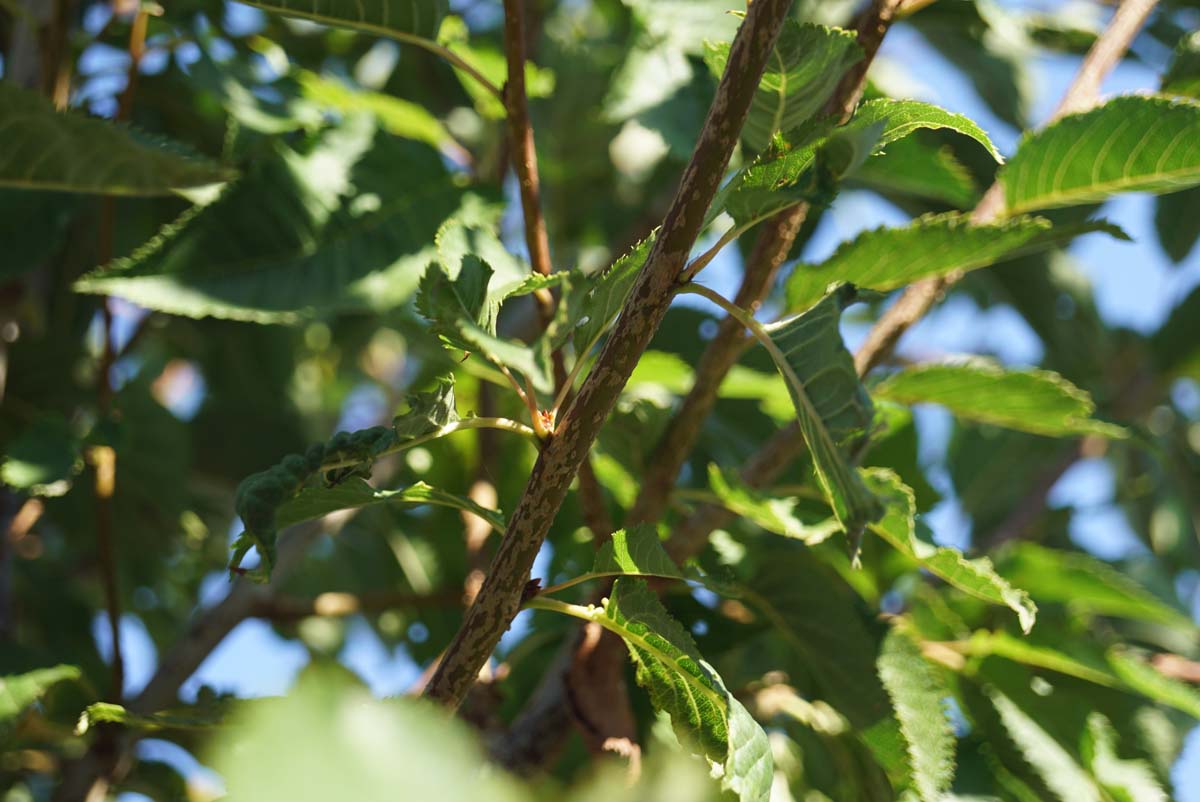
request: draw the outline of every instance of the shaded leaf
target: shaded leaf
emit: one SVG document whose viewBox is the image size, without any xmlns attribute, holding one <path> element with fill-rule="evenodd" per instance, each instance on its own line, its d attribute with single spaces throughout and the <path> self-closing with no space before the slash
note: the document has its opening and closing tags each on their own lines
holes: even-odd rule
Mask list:
<svg viewBox="0 0 1200 802">
<path fill-rule="evenodd" d="M 936 403 L 947 408 L 959 418 L 1037 434 L 1066 437 L 1087 434 L 1099 434 L 1113 438 L 1129 437 L 1126 429 L 1092 418 L 1096 406 L 1089 395 L 1056 373 L 1033 369 L 1013 370 L 986 361 L 974 360 L 966 363 L 918 365 L 902 369 L 872 389 L 874 395 L 907 404 Z"/>
<path fill-rule="evenodd" d="M 934 147 L 916 137 L 910 137 L 891 144 L 884 152 L 874 155 L 863 164 L 855 174 L 856 181 L 881 192 L 896 193 L 943 202 L 961 209 L 972 207 L 978 199 L 979 190 L 969 171 L 957 160 L 949 147 Z"/>
<path fill-rule="evenodd" d="M 812 456 L 817 479 L 837 518 L 855 549 L 865 526 L 883 515 L 883 504 L 867 488 L 851 466 L 850 457 L 854 448 L 869 433 L 874 414 L 870 399 L 855 373 L 853 361 L 842 340 L 839 328 L 841 310 L 853 299 L 853 293 L 838 292 L 829 295 L 809 311 L 763 327 L 776 346 L 771 355 L 788 384 L 800 427 Z"/>
<path fill-rule="evenodd" d="M 0 480 L 11 487 L 29 491 L 38 495 L 61 495 L 67 488 L 64 482 L 81 469 L 81 443 L 66 420 L 56 414 L 38 416 L 29 426 L 5 446 L 0 465 Z"/>
<path fill-rule="evenodd" d="M 1163 93 L 1200 98 L 1200 30 L 1194 31 L 1180 39 L 1173 53 L 1166 72 L 1163 76 L 1161 85 Z"/>
<path fill-rule="evenodd" d="M 232 180 L 233 172 L 187 152 L 180 145 L 157 142 L 147 136 L 106 121 L 92 119 L 75 112 L 58 112 L 42 95 L 19 88 L 8 80 L 0 83 L 0 186 L 28 189 L 135 196 L 167 195 L 174 190 L 200 187 Z"/>
<path fill-rule="evenodd" d="M 862 472 L 868 486 L 886 501 L 886 512 L 883 518 L 871 524 L 870 529 L 903 554 L 916 562 L 923 568 L 965 593 L 993 604 L 1005 606 L 1016 612 L 1022 631 L 1028 632 L 1035 623 L 1037 608 L 1026 592 L 1014 586 L 996 571 L 988 558 L 969 559 L 957 549 L 936 546 L 917 537 L 914 501 L 911 490 L 891 471 L 884 469 L 867 469 Z"/>
<path fill-rule="evenodd" d="M 781 31 L 752 102 L 741 136 L 753 150 L 765 150 L 775 134 L 780 133 L 786 137 L 818 112 L 832 93 L 847 69 L 863 57 L 854 32 L 788 20 Z M 730 47 L 728 43 L 710 44 L 706 48 L 705 59 L 712 73 L 717 77 L 724 73 Z"/>
<path fill-rule="evenodd" d="M 1014 546 L 1002 559 L 1001 566 L 1005 576 L 1040 602 L 1060 602 L 1084 613 L 1126 618 L 1192 629 L 1195 625 L 1186 614 L 1164 603 L 1128 576 L 1099 560 L 1083 553 L 1055 550 L 1030 543 L 1021 543 Z"/>
<path fill-rule="evenodd" d="M 265 323 L 292 322 L 319 310 L 392 309 L 409 298 L 433 253 L 434 233 L 459 206 L 463 192 L 449 180 L 436 153 L 424 145 L 376 133 L 370 118 L 353 117 L 325 133 L 311 150 L 302 154 L 277 143 L 274 157 L 257 161 L 240 181 L 227 187 L 216 202 L 190 210 L 129 257 L 86 275 L 75 284 L 80 291 L 118 296 L 148 308 L 191 317 L 211 316 Z"/>
<path fill-rule="evenodd" d="M 1000 177 L 1004 185 L 1008 212 L 1014 213 L 1097 202 L 1121 192 L 1174 192 L 1200 183 L 1200 103 L 1149 96 L 1121 96 L 1091 110 L 1061 118 L 1040 131 L 1026 136 Z"/>
<path fill-rule="evenodd" d="M 400 38 L 420 37 L 433 40 L 449 7 L 448 0 L 246 0 L 247 4 L 288 16 L 298 17 L 327 25 L 347 27 L 375 34 Z"/>
<path fill-rule="evenodd" d="M 352 478 L 331 487 L 305 487 L 292 499 L 281 506 L 277 512 L 276 523 L 280 529 L 308 520 L 319 518 L 331 512 L 346 509 L 355 509 L 377 504 L 423 505 L 432 504 L 470 512 L 483 519 L 498 532 L 503 532 L 506 522 L 499 512 L 485 508 L 465 497 L 439 490 L 423 482 L 395 490 L 378 490 L 360 478 Z"/>
<path fill-rule="evenodd" d="M 815 556 L 809 546 L 775 538 L 761 551 L 757 570 L 742 589 L 744 599 L 764 615 L 771 628 L 768 644 L 786 649 L 787 658 L 781 664 L 795 682 L 810 677 L 814 696 L 827 702 L 847 719 L 895 784 L 907 784 L 909 776 L 905 742 L 876 668 L 879 640 L 868 627 L 868 615 L 854 591 Z"/>
<path fill-rule="evenodd" d="M 834 282 L 844 282 L 863 288 L 884 291 L 895 289 L 924 278 L 978 269 L 1000 261 L 1062 245 L 1081 234 L 1099 230 L 1121 239 L 1129 239 L 1119 228 L 1102 220 L 1055 226 L 1043 218 L 1023 216 L 992 224 L 973 224 L 968 213 L 949 212 L 944 214 L 926 215 L 901 228 L 882 227 L 859 234 L 855 239 L 842 243 L 828 259 L 818 265 L 797 265 L 786 284 L 789 309 L 803 309 L 820 299 Z"/>
<path fill-rule="evenodd" d="M 1200 206 L 1200 187 L 1195 187 L 1182 191 L 1161 196 L 1155 199 L 1156 207 L 1154 222 L 1160 244 L 1170 259 L 1177 264 L 1182 262 L 1194 251 L 1197 240 L 1200 239 L 1200 214 L 1195 213 Z"/>
<path fill-rule="evenodd" d="M 822 542 L 843 529 L 837 520 L 832 518 L 812 523 L 804 523 L 796 514 L 795 509 L 799 499 L 775 497 L 753 489 L 738 480 L 734 473 L 722 471 L 716 464 L 710 462 L 708 471 L 710 486 L 724 507 L 767 531 L 799 540 L 811 545 Z"/>
<path fill-rule="evenodd" d="M 926 802 L 936 802 L 948 790 L 954 775 L 955 738 L 944 706 L 950 694 L 938 670 L 924 658 L 918 645 L 910 636 L 894 627 L 885 638 L 878 660 L 879 675 L 890 697 L 906 743 L 913 783 L 920 798 Z"/>
</svg>

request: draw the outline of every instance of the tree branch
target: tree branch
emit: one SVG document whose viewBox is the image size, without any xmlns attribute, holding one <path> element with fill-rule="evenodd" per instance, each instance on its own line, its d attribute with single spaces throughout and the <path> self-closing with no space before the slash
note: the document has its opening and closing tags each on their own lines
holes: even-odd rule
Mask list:
<svg viewBox="0 0 1200 802">
<path fill-rule="evenodd" d="M 1088 74 L 1087 80 L 1076 79 L 1059 104 L 1052 119 L 1078 107 L 1076 94 L 1095 100 L 1095 88 L 1115 64 L 1155 5 L 1158 0 L 1124 0 L 1109 26 L 1094 44 L 1080 67 L 1079 74 Z M 904 332 L 930 309 L 947 286 L 955 280 L 952 276 L 944 279 L 929 279 L 910 286 L 896 303 L 880 318 L 855 356 L 856 371 L 862 376 L 884 359 Z M 773 481 L 806 448 L 798 424 L 794 423 L 778 431 L 744 468 L 741 478 L 750 487 L 761 488 Z M 671 556 L 680 559 L 692 556 L 702 548 L 713 530 L 729 523 L 735 516 L 720 506 L 706 504 L 696 510 L 676 529 L 666 545 Z M 1004 210 L 1003 186 L 997 182 L 990 187 L 972 214 L 972 221 L 979 222 L 995 219 Z"/>
<path fill-rule="evenodd" d="M 249 616 L 277 621 L 294 621 L 314 616 L 327 617 L 343 617 L 362 613 L 377 612 L 400 608 L 443 607 L 455 607 L 461 605 L 463 598 L 462 591 L 450 590 L 425 594 L 388 591 L 355 593 L 335 592 L 324 592 L 312 598 L 306 598 L 275 594 L 260 596 L 250 608 Z"/>
<path fill-rule="evenodd" d="M 620 638 L 602 631 L 597 625 L 585 625 L 566 645 L 566 650 L 545 673 L 542 683 L 504 739 L 491 744 L 492 758 L 519 774 L 546 763 L 563 741 L 563 733 L 574 719 L 589 746 L 603 741 L 606 734 L 621 737 L 626 729 L 620 716 L 613 714 L 614 705 L 598 705 L 594 699 L 618 697 L 624 678 L 625 647 Z M 662 518 L 678 475 L 717 399 L 720 384 L 750 342 L 741 323 L 727 315 L 697 363 L 692 386 L 668 424 L 650 459 L 636 500 L 626 519 L 627 524 L 654 521 Z M 734 304 L 752 310 L 767 296 L 810 213 L 808 204 L 800 204 L 776 215 L 763 223 L 745 269 Z M 894 16 L 900 0 L 874 0 L 857 22 L 857 38 L 865 57 L 841 81 L 825 107 L 825 113 L 847 120 L 852 114 L 865 85 L 865 75 Z M 690 526 L 694 534 L 683 537 L 675 530 L 665 545 L 681 560 L 697 552 L 707 537 L 700 520 Z M 714 511 L 727 516 L 725 508 L 715 507 Z"/>
<path fill-rule="evenodd" d="M 578 470 L 625 383 L 667 311 L 679 274 L 700 231 L 704 216 L 726 168 L 765 65 L 791 4 L 790 0 L 759 0 L 751 5 L 731 48 L 729 61 L 694 152 L 650 254 L 595 365 L 538 460 L 481 589 L 427 688 L 427 696 L 455 709 L 518 610 L 531 566 Z"/>
<path fill-rule="evenodd" d="M 1157 4 L 1157 0 L 1123 0 L 1109 24 L 1087 53 L 1074 79 L 1048 121 L 1052 122 L 1065 115 L 1086 110 L 1097 102 L 1100 85 L 1124 55 L 1133 39 Z M 873 327 L 855 359 L 856 368 L 863 375 L 884 360 L 892 351 L 903 334 L 925 315 L 950 286 L 961 276 L 952 274 L 942 277 L 926 279 L 910 286 Z M 971 218 L 973 223 L 988 223 L 1000 218 L 1004 211 L 1004 192 L 1002 184 L 998 181 L 991 186 L 973 212 Z"/>
<path fill-rule="evenodd" d="M 541 205 L 539 176 L 534 136 L 529 117 L 527 94 L 525 84 L 525 63 L 524 0 L 504 0 L 504 33 L 507 67 L 507 81 L 503 93 L 511 145 L 509 149 L 514 170 L 517 177 L 523 216 L 526 243 L 534 271 L 542 275 L 549 275 L 552 271 L 546 226 Z M 553 299 L 548 290 L 542 290 L 534 294 L 543 327 L 551 320 L 554 310 Z"/>
<path fill-rule="evenodd" d="M 630 516 L 635 523 L 660 519 L 678 475 L 716 401 L 721 382 L 743 352 L 747 343 L 744 326 L 728 315 L 720 323 L 716 334 L 706 347 L 696 367 L 693 385 L 669 423 L 652 457 Z M 797 235 L 810 213 L 810 204 L 803 203 L 779 213 L 764 223 L 746 265 L 742 283 L 733 301 L 739 308 L 750 309 L 757 307 L 773 287 L 777 273 L 791 250 Z M 874 0 L 856 25 L 858 42 L 864 57 L 843 78 L 825 108 L 826 114 L 837 115 L 843 123 L 852 115 L 865 86 L 866 74 L 902 0 Z"/>
<path fill-rule="evenodd" d="M 281 537 L 276 565 L 270 583 L 265 586 L 238 579 L 225 599 L 199 614 L 184 635 L 163 657 L 150 680 L 139 694 L 125 705 L 132 712 L 147 715 L 176 704 L 179 689 L 223 639 L 281 585 L 299 562 L 311 543 L 323 531 L 320 522 L 315 521 L 295 527 Z M 72 802 L 95 798 L 90 795 L 98 783 L 105 784 L 123 762 L 127 749 L 110 747 L 101 749 L 92 746 L 83 756 L 64 765 L 62 781 L 52 797 L 52 802 Z"/>
</svg>

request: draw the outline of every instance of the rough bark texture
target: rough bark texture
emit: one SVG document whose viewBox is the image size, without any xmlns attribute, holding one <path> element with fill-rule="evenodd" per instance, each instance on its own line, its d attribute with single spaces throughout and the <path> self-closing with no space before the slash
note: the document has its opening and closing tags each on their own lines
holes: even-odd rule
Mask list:
<svg viewBox="0 0 1200 802">
<path fill-rule="evenodd" d="M 455 709 L 517 612 L 533 562 L 579 468 L 617 398 L 665 314 L 679 274 L 700 231 L 704 215 L 722 177 L 770 53 L 791 4 L 789 0 L 760 0 L 752 4 L 733 44 L 726 69 L 692 157 L 660 233 L 615 326 L 578 395 L 538 459 L 479 594 L 431 680 L 426 695 Z"/>
</svg>

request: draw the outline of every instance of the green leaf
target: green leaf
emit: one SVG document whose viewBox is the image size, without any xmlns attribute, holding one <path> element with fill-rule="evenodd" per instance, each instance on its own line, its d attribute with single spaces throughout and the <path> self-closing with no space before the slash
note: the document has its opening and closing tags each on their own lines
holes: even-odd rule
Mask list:
<svg viewBox="0 0 1200 802">
<path fill-rule="evenodd" d="M 735 697 L 726 690 L 719 676 L 700 656 L 690 635 L 669 614 L 642 580 L 623 578 L 616 581 L 599 622 L 624 639 L 637 668 L 637 681 L 647 690 L 655 707 L 669 714 L 677 731 L 685 742 L 692 743 L 721 774 L 722 784 L 734 792 L 742 802 L 766 802 L 769 796 L 773 773 L 773 762 L 766 734 Z"/>
<path fill-rule="evenodd" d="M 979 190 L 971 174 L 955 156 L 949 147 L 933 147 L 915 136 L 892 143 L 885 151 L 869 158 L 855 174 L 856 181 L 884 193 L 895 193 L 943 202 L 960 209 L 971 208 L 979 198 Z"/>
<path fill-rule="evenodd" d="M 1161 196 L 1156 199 L 1155 228 L 1161 246 L 1171 260 L 1177 264 L 1182 262 L 1194 251 L 1196 243 L 1200 238 L 1200 215 L 1195 214 L 1195 209 L 1200 208 L 1200 187 L 1193 188 Z"/>
<path fill-rule="evenodd" d="M 885 638 L 878 660 L 879 675 L 890 697 L 906 743 L 913 783 L 920 798 L 926 802 L 937 802 L 949 788 L 954 774 L 955 738 L 944 706 L 951 695 L 939 671 L 924 658 L 918 645 L 910 636 L 899 629 L 893 628 Z"/>
<path fill-rule="evenodd" d="M 433 390 L 408 394 L 406 398 L 409 407 L 407 411 L 393 419 L 392 428 L 397 443 L 431 434 L 448 425 L 461 420 L 457 413 L 454 389 L 454 375 L 450 374 L 437 379 Z"/>
<path fill-rule="evenodd" d="M 787 382 L 800 427 L 811 454 L 818 482 L 855 549 L 865 526 L 881 517 L 884 511 L 880 500 L 868 490 L 850 464 L 850 451 L 868 434 L 873 421 L 873 406 L 855 371 L 853 361 L 842 340 L 839 328 L 840 313 L 853 297 L 853 293 L 838 292 L 828 296 L 810 310 L 763 328 L 776 347 L 770 350 L 772 358 Z"/>
<path fill-rule="evenodd" d="M 1128 688 L 1144 696 L 1184 712 L 1195 719 L 1200 720 L 1200 693 L 1193 686 L 1166 676 L 1126 648 L 1114 647 L 1107 654 L 1108 663 L 1112 670 Z"/>
<path fill-rule="evenodd" d="M 1008 579 L 1023 588 L 1039 603 L 1050 602 L 1062 603 L 1082 613 L 1132 619 L 1193 630 L 1196 626 L 1186 614 L 1164 603 L 1131 578 L 1099 560 L 1083 553 L 1055 550 L 1030 543 L 1021 543 L 1014 546 L 1001 561 L 1001 568 Z"/>
<path fill-rule="evenodd" d="M 1142 760 L 1129 760 L 1121 758 L 1117 750 L 1118 736 L 1111 722 L 1102 713 L 1092 712 L 1087 718 L 1088 734 L 1084 750 L 1086 759 L 1093 776 L 1110 797 L 1135 802 L 1169 802 L 1169 797 L 1156 777 L 1149 763 Z"/>
<path fill-rule="evenodd" d="M 450 275 L 443 265 L 435 264 L 428 267 L 421 279 L 415 301 L 416 311 L 431 322 L 433 331 L 449 346 L 466 351 L 473 350 L 473 344 L 463 339 L 459 333 L 459 324 L 469 320 L 489 333 L 494 333 L 500 304 L 488 291 L 493 272 L 489 265 L 474 255 L 463 257 L 461 265 L 456 274 Z"/>
<path fill-rule="evenodd" d="M 996 162 L 1003 162 L 1003 157 L 985 132 L 970 118 L 922 101 L 880 98 L 865 102 L 856 111 L 848 127 L 866 127 L 882 121 L 884 125 L 879 140 L 881 148 L 906 137 L 920 129 L 948 129 L 973 139 L 984 147 Z"/>
<path fill-rule="evenodd" d="M 573 332 L 574 342 L 577 358 L 583 358 L 617 316 L 634 284 L 641 269 L 653 245 L 655 237 L 653 233 L 619 259 L 611 266 L 593 278 L 582 301 L 574 306 L 571 313 L 576 323 L 562 327 L 564 332 Z"/>
<path fill-rule="evenodd" d="M 222 718 L 218 715 L 198 715 L 193 711 L 151 713 L 153 714 L 137 714 L 120 705 L 111 703 L 93 703 L 86 708 L 81 716 L 75 731 L 81 735 L 96 724 L 105 723 L 117 724 L 132 729 L 149 732 L 164 730 L 206 730 L 221 724 Z"/>
<path fill-rule="evenodd" d="M 80 442 L 69 423 L 57 413 L 38 415 L 27 428 L 6 444 L 0 467 L 0 480 L 13 488 L 29 491 L 36 495 L 60 495 L 69 488 L 67 481 L 82 468 Z"/>
<path fill-rule="evenodd" d="M 716 194 L 706 217 L 707 222 L 713 221 L 722 212 L 727 212 L 739 227 L 745 228 L 783 210 L 804 202 L 821 205 L 828 203 L 835 196 L 837 183 L 865 161 L 876 148 L 883 123 L 878 122 L 870 126 L 831 128 L 828 121 L 819 121 L 808 127 L 809 138 L 802 144 L 779 153 L 771 153 L 748 167 L 738 171 Z"/>
<path fill-rule="evenodd" d="M 249 574 L 251 579 L 264 581 L 269 578 L 274 563 L 276 534 L 279 528 L 322 515 L 344 507 L 328 505 L 345 502 L 348 508 L 391 500 L 406 501 L 402 491 L 375 491 L 370 486 L 349 488 L 345 494 L 311 492 L 306 495 L 305 490 L 336 490 L 349 479 L 369 475 L 371 464 L 382 455 L 449 433 L 461 422 L 455 408 L 453 375 L 438 379 L 433 391 L 408 394 L 409 410 L 395 418 L 391 427 L 375 427 L 350 433 L 338 432 L 328 442 L 311 445 L 304 454 L 287 455 L 276 465 L 247 477 L 238 486 L 235 498 L 235 510 L 246 528 L 235 542 L 230 563 L 231 570 L 237 569 L 243 556 L 253 547 L 261 557 L 261 566 Z M 417 503 L 441 503 L 453 506 L 459 502 L 457 498 L 418 484 L 411 500 Z M 325 484 L 322 488 L 306 488 L 316 474 L 324 474 Z"/>
<path fill-rule="evenodd" d="M 828 259 L 818 265 L 797 265 L 787 281 L 786 288 L 789 308 L 804 309 L 822 297 L 833 283 L 842 282 L 873 290 L 888 291 L 925 278 L 973 270 L 1007 259 L 1056 247 L 1082 234 L 1103 231 L 1121 239 L 1129 239 L 1119 228 L 1103 221 L 1055 226 L 1043 218 L 1024 216 L 989 224 L 973 224 L 968 213 L 951 212 L 922 216 L 903 228 L 882 227 L 859 234 L 855 239 L 842 243 Z"/>
<path fill-rule="evenodd" d="M 324 133 L 311 149 L 301 154 L 277 142 L 273 156 L 256 161 L 241 180 L 229 186 L 212 204 L 191 209 L 131 256 L 86 275 L 75 284 L 79 291 L 118 296 L 150 309 L 193 317 L 211 316 L 263 323 L 293 322 L 320 311 L 391 310 L 409 298 L 434 252 L 434 234 L 462 203 L 463 192 L 448 178 L 437 154 L 424 145 L 378 133 L 371 118 L 360 115 Z"/>
<path fill-rule="evenodd" d="M 1102 655 L 1098 656 L 1086 652 L 1078 653 L 1073 648 L 1071 654 L 1063 650 L 1074 644 L 1061 644 L 1062 648 L 1052 648 L 1031 642 L 1028 638 L 1016 638 L 1003 631 L 991 632 L 980 630 L 974 633 L 966 643 L 966 652 L 974 657 L 996 656 L 1032 667 L 1050 670 L 1110 688 L 1122 687 L 1121 681 L 1109 668 Z"/>
<path fill-rule="evenodd" d="M 767 531 L 799 540 L 813 546 L 843 529 L 836 519 L 831 518 L 811 523 L 805 523 L 795 514 L 798 498 L 781 498 L 757 491 L 740 482 L 735 473 L 723 471 L 714 463 L 710 463 L 708 469 L 710 486 L 724 507 Z"/>
<path fill-rule="evenodd" d="M 298 17 L 322 24 L 350 28 L 379 35 L 397 37 L 418 37 L 432 40 L 437 34 L 442 19 L 448 11 L 448 0 L 246 0 L 247 4 L 288 16 Z"/>
<path fill-rule="evenodd" d="M 1187 96 L 1193 98 L 1200 98 L 1200 29 L 1181 38 L 1174 51 L 1167 70 L 1162 79 L 1162 91 L 1166 94 Z"/>
<path fill-rule="evenodd" d="M 49 668 L 39 669 L 22 674 L 0 677 L 0 727 L 8 727 L 25 710 L 41 698 L 52 686 L 65 681 L 75 681 L 81 679 L 82 673 L 78 667 L 69 665 L 59 665 Z"/>
<path fill-rule="evenodd" d="M 630 528 L 616 531 L 601 546 L 597 551 L 592 571 L 592 575 L 635 575 L 682 578 L 682 574 L 666 552 L 653 525 L 639 524 Z"/>
<path fill-rule="evenodd" d="M 1091 776 L 1068 751 L 1035 720 L 1010 699 L 998 690 L 987 688 L 988 693 L 1009 736 L 1030 766 L 1035 770 L 1049 789 L 1065 802 L 1104 802 L 1100 790 Z"/>
<path fill-rule="evenodd" d="M 782 133 L 785 138 L 820 110 L 848 69 L 863 57 L 854 32 L 788 20 L 781 31 L 754 97 L 742 134 L 747 145 L 757 151 L 765 150 L 776 133 Z M 724 73 L 730 47 L 728 43 L 710 44 L 706 46 L 705 59 L 712 73 L 718 77 Z"/>
<path fill-rule="evenodd" d="M 283 698 L 242 707 L 226 735 L 212 740 L 213 764 L 225 782 L 229 799 L 247 802 L 327 802 L 335 798 L 373 802 L 385 799 L 508 802 L 528 801 L 529 796 L 507 773 L 477 770 L 487 763 L 483 750 L 467 725 L 433 706 L 412 698 L 375 699 L 365 688 L 351 686 L 339 671 L 323 667 Z"/>
<path fill-rule="evenodd" d="M 437 34 L 437 43 L 461 58 L 495 87 L 502 87 L 507 79 L 507 64 L 505 54 L 498 48 L 484 44 L 470 44 L 470 30 L 461 16 L 448 15 L 442 21 Z M 502 101 L 492 90 L 479 82 L 473 75 L 454 65 L 454 71 L 466 93 L 471 97 L 479 114 L 490 120 L 503 120 L 507 114 Z M 525 62 L 526 95 L 530 98 L 540 98 L 552 95 L 555 84 L 554 72 L 539 67 L 529 60 Z"/>
<path fill-rule="evenodd" d="M 292 499 L 281 506 L 277 512 L 276 523 L 280 529 L 305 521 L 315 519 L 339 510 L 360 508 L 378 504 L 420 505 L 431 504 L 473 513 L 484 520 L 498 532 L 503 532 L 506 524 L 500 512 L 485 508 L 467 498 L 443 491 L 421 482 L 397 490 L 377 490 L 361 478 L 352 478 L 331 487 L 306 486 Z"/>
<path fill-rule="evenodd" d="M 926 364 L 905 368 L 890 376 L 874 388 L 873 395 L 906 404 L 936 403 L 946 407 L 958 418 L 1042 435 L 1064 437 L 1095 434 L 1117 439 L 1128 437 L 1127 429 L 1092 418 L 1095 406 L 1089 394 L 1073 385 L 1057 373 L 1033 369 L 1016 370 L 980 360 L 954 364 Z"/>
<path fill-rule="evenodd" d="M 999 574 L 987 558 L 969 559 L 959 550 L 934 545 L 919 538 L 916 531 L 915 502 L 912 492 L 892 471 L 884 469 L 867 469 L 862 472 L 867 486 L 886 501 L 886 512 L 883 518 L 870 525 L 871 530 L 902 554 L 918 563 L 921 567 L 967 594 L 993 604 L 1006 606 L 1015 612 L 1023 632 L 1029 632 L 1036 619 L 1037 608 L 1026 592 L 1015 587 Z"/>
<path fill-rule="evenodd" d="M 1166 320 L 1150 339 L 1151 353 L 1157 367 L 1167 375 L 1200 377 L 1200 288 L 1195 288 L 1173 308 Z"/>
<path fill-rule="evenodd" d="M 908 784 L 909 774 L 906 744 L 877 671 L 879 640 L 867 626 L 875 614 L 866 612 L 857 594 L 806 546 L 790 540 L 772 539 L 765 548 L 756 550 L 758 568 L 742 590 L 744 601 L 762 613 L 771 628 L 762 646 L 768 649 L 785 649 L 784 657 L 773 664 L 787 671 L 795 683 L 810 677 L 814 697 L 825 701 L 845 717 L 896 785 Z"/>
<path fill-rule="evenodd" d="M 1003 182 L 1009 214 L 1097 202 L 1121 192 L 1173 192 L 1200 184 L 1200 137 L 1195 136 L 1200 124 L 1200 103 L 1149 96 L 1122 96 L 1092 110 L 1064 117 L 1038 132 L 1026 136 L 1000 177 Z"/>
<path fill-rule="evenodd" d="M 708 215 L 710 222 L 722 211 L 728 212 L 739 225 L 746 226 L 802 201 L 819 202 L 831 196 L 836 182 L 859 168 L 871 154 L 910 135 L 916 130 L 949 128 L 979 141 L 998 161 L 1000 155 L 984 131 L 968 118 L 923 102 L 880 99 L 865 103 L 847 125 L 835 128 L 829 120 L 813 121 L 797 134 L 798 140 L 786 150 L 769 153 L 753 164 L 737 172 L 715 197 Z M 817 174 L 809 172 L 816 166 Z"/>
<path fill-rule="evenodd" d="M 305 98 L 320 107 L 348 114 L 368 112 L 376 117 L 382 129 L 392 135 L 425 143 L 439 149 L 453 140 L 440 121 L 421 105 L 383 93 L 352 87 L 338 80 L 305 70 L 299 70 L 296 75 Z"/>
<path fill-rule="evenodd" d="M 226 182 L 234 177 L 233 172 L 187 152 L 179 145 L 163 142 L 106 121 L 92 119 L 75 112 L 58 112 L 42 95 L 19 88 L 8 80 L 0 83 L 0 187 L 131 196 L 168 195 L 174 190 L 193 188 Z"/>
</svg>

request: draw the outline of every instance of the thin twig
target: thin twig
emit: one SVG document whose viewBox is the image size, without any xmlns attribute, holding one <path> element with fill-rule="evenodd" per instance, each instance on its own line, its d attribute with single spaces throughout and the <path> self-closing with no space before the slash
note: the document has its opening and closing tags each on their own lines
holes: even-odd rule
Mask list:
<svg viewBox="0 0 1200 802">
<path fill-rule="evenodd" d="M 519 608 L 532 564 L 579 468 L 620 393 L 666 313 L 681 270 L 700 231 L 704 216 L 726 167 L 767 60 L 790 7 L 790 0 L 757 0 L 750 7 L 731 48 L 727 66 L 691 160 L 650 254 L 591 373 L 540 455 L 480 591 L 426 689 L 427 696 L 451 708 L 457 708 Z"/>
<path fill-rule="evenodd" d="M 526 243 L 534 271 L 542 275 L 549 275 L 552 270 L 546 226 L 541 205 L 539 174 L 533 130 L 530 122 L 525 81 L 525 65 L 524 0 L 504 0 L 504 34 L 507 68 L 507 81 L 503 92 L 510 142 L 510 153 L 513 167 L 517 177 L 524 224 Z M 548 290 L 543 289 L 534 294 L 543 327 L 549 323 L 554 313 L 554 301 Z"/>
<path fill-rule="evenodd" d="M 462 603 L 462 592 L 452 590 L 422 594 L 391 591 L 352 593 L 338 592 L 324 592 L 312 598 L 295 597 L 282 594 L 274 594 L 260 597 L 251 607 L 249 616 L 277 621 L 294 621 L 310 617 L 344 617 L 361 613 L 372 613 L 395 609 L 434 607 L 455 607 Z"/>
</svg>

